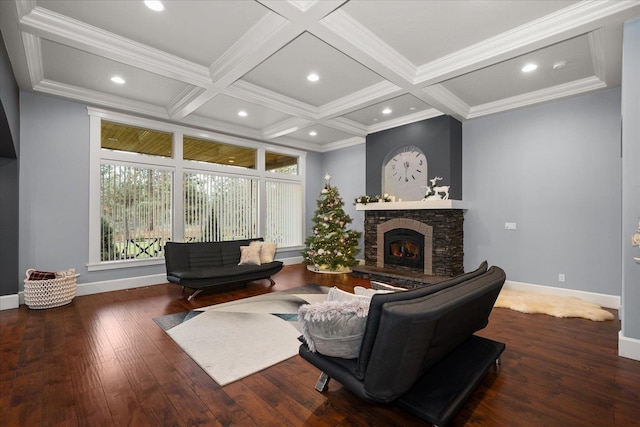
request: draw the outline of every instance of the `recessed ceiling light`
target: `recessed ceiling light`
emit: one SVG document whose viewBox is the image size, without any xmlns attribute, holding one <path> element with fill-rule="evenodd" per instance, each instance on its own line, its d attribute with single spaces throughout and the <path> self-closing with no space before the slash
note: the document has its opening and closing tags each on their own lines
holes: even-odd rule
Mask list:
<svg viewBox="0 0 640 427">
<path fill-rule="evenodd" d="M 144 2 L 146 6 L 150 9 L 154 11 L 160 11 L 164 10 L 164 7 L 161 1 L 157 0 L 145 0 Z"/>
<path fill-rule="evenodd" d="M 238 112 L 238 116 L 243 117 L 247 117 L 248 115 L 248 113 L 246 111 L 242 110 Z"/>
<path fill-rule="evenodd" d="M 538 68 L 537 64 L 531 63 L 527 63 L 521 70 L 521 71 L 526 73 L 531 72 L 537 69 Z"/>
<path fill-rule="evenodd" d="M 118 76 L 114 76 L 110 78 L 113 83 L 120 84 L 124 84 L 126 82 L 122 77 Z"/>
<path fill-rule="evenodd" d="M 552 67 L 555 70 L 559 70 L 564 68 L 567 66 L 567 62 L 565 61 L 559 61 L 555 63 L 554 63 Z"/>
<path fill-rule="evenodd" d="M 307 78 L 308 81 L 315 82 L 319 80 L 319 75 L 315 73 L 312 73 L 308 75 Z"/>
<path fill-rule="evenodd" d="M 312 136 L 316 136 L 317 134 L 317 132 L 312 130 L 312 131 L 309 132 L 309 135 Z"/>
<path fill-rule="evenodd" d="M 409 110 L 412 111 L 416 110 L 416 107 L 410 107 Z"/>
<path fill-rule="evenodd" d="M 386 115 L 391 113 L 393 111 L 389 108 L 386 108 L 381 112 Z"/>
</svg>

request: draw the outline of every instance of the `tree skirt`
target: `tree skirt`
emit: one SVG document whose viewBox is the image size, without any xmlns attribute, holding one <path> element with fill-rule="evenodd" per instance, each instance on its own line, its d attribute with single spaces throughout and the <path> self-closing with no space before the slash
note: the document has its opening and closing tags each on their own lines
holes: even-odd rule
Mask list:
<svg viewBox="0 0 640 427">
<path fill-rule="evenodd" d="M 351 273 L 351 269 L 348 267 L 344 267 L 340 269 L 336 270 L 331 270 L 324 268 L 320 267 L 316 267 L 312 265 L 307 265 L 307 269 L 314 272 L 319 273 L 332 274 L 336 274 Z"/>
<path fill-rule="evenodd" d="M 577 317 L 588 319 L 594 321 L 598 321 L 613 320 L 615 316 L 610 312 L 603 309 L 596 304 L 585 301 L 575 297 L 564 297 L 555 295 L 541 294 L 508 289 L 503 288 L 494 306 L 498 308 L 506 308 L 525 313 L 540 313 L 562 318 Z"/>
</svg>

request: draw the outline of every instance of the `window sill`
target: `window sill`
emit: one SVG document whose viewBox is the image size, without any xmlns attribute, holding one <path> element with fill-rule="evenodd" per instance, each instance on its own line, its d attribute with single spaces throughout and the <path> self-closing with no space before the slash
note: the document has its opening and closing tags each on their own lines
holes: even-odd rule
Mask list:
<svg viewBox="0 0 640 427">
<path fill-rule="evenodd" d="M 150 258 L 146 259 L 142 259 L 126 260 L 105 262 L 93 263 L 87 264 L 87 271 L 98 271 L 118 269 L 156 265 L 164 264 L 165 262 L 164 258 Z"/>
</svg>

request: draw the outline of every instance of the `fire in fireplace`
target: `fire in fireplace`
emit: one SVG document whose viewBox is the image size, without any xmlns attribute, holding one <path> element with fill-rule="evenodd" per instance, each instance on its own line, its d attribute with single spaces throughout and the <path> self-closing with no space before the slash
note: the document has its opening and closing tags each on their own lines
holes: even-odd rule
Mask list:
<svg viewBox="0 0 640 427">
<path fill-rule="evenodd" d="M 394 229 L 384 233 L 384 260 L 385 264 L 421 269 L 424 269 L 424 258 L 423 254 L 424 248 L 424 235 L 413 230 L 405 229 Z"/>
</svg>

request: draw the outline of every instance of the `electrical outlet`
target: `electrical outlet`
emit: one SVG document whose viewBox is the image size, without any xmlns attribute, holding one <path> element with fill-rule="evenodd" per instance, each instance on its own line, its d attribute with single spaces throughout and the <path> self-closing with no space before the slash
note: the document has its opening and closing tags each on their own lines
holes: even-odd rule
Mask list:
<svg viewBox="0 0 640 427">
<path fill-rule="evenodd" d="M 516 230 L 516 223 L 514 222 L 505 222 L 505 230 Z"/>
<path fill-rule="evenodd" d="M 558 276 L 558 281 L 561 282 L 565 282 L 565 274 L 560 273 Z"/>
</svg>

